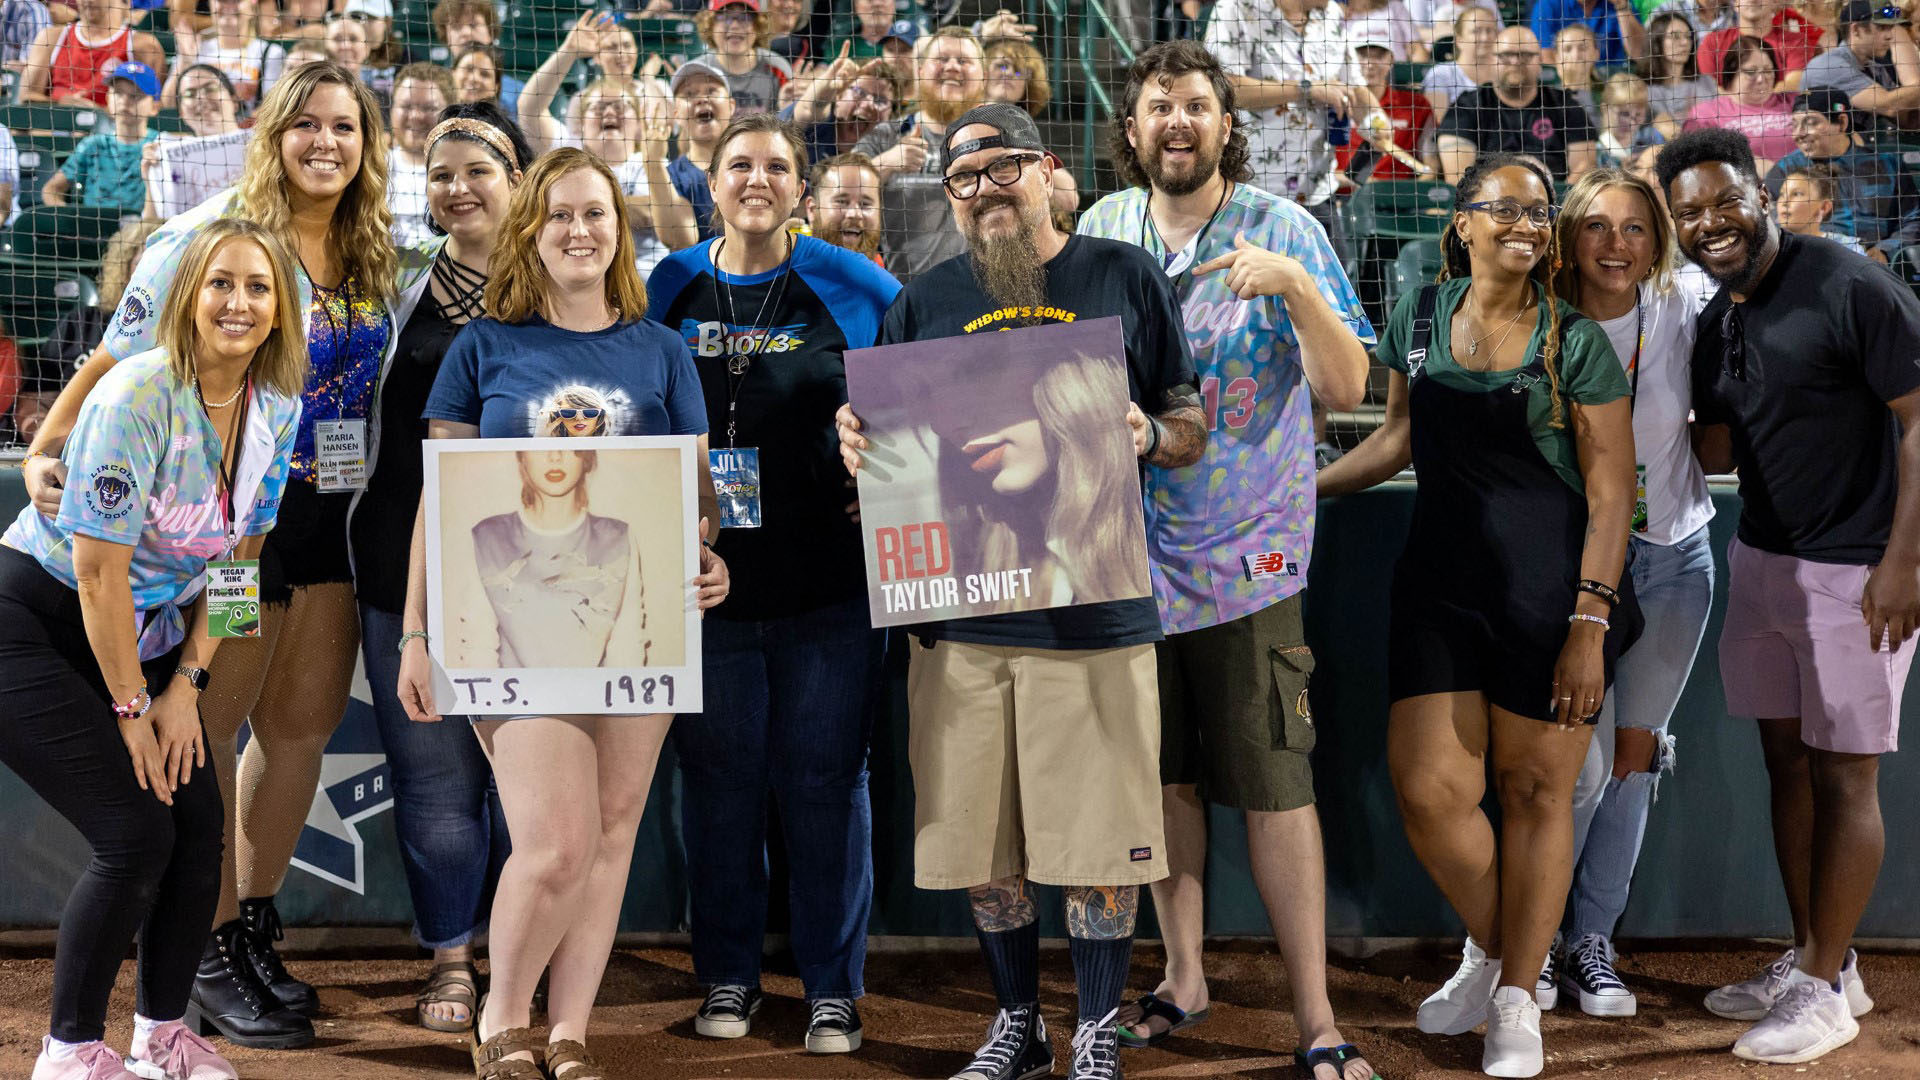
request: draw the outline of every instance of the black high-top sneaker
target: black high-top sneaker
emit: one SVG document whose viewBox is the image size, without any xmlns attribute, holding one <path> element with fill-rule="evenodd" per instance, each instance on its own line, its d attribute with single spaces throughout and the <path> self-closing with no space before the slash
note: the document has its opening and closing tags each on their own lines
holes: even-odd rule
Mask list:
<svg viewBox="0 0 1920 1080">
<path fill-rule="evenodd" d="M 977 1051 L 973 1062 L 953 1076 L 950 1080 L 1031 1080 L 1052 1074 L 1053 1052 L 1037 1003 L 1000 1010 L 989 1030 L 987 1040 Z"/>
<path fill-rule="evenodd" d="M 213 930 L 197 970 L 184 1022 L 202 1037 L 216 1032 L 239 1046 L 266 1049 L 290 1049 L 309 1045 L 315 1038 L 310 1020 L 285 1008 L 261 983 L 239 942 L 247 934 L 240 920 L 232 920 Z"/>
<path fill-rule="evenodd" d="M 277 952 L 274 944 L 285 936 L 272 897 L 240 901 L 241 921 L 245 928 L 242 947 L 258 979 L 284 1007 L 310 1018 L 319 1012 L 317 993 L 311 985 L 289 975 Z"/>
</svg>

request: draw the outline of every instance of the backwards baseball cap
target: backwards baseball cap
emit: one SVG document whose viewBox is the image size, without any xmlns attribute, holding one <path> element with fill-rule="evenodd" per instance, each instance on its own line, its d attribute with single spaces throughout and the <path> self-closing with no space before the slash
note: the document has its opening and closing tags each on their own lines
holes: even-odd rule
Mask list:
<svg viewBox="0 0 1920 1080">
<path fill-rule="evenodd" d="M 881 38 L 882 42 L 890 38 L 899 40 L 910 48 L 914 46 L 921 35 L 920 25 L 909 19 L 901 19 L 892 23 Z"/>
<path fill-rule="evenodd" d="M 1850 0 L 1840 10 L 1837 17 L 1838 26 L 1843 27 L 1854 24 L 1866 23 L 1887 26 L 1904 24 L 1907 20 L 1900 8 L 1887 0 Z"/>
<path fill-rule="evenodd" d="M 942 146 L 942 162 L 949 164 L 957 158 L 983 149 L 1002 148 L 1033 150 L 1053 156 L 1042 140 L 1036 122 L 1025 109 L 1005 102 L 990 102 L 973 107 L 947 127 Z M 954 134 L 974 124 L 994 128 L 997 134 L 974 137 L 956 142 Z"/>
<path fill-rule="evenodd" d="M 1794 113 L 1808 112 L 1819 113 L 1831 121 L 1839 121 L 1850 116 L 1850 103 L 1845 94 L 1835 88 L 1819 88 L 1800 92 L 1791 108 Z"/>
<path fill-rule="evenodd" d="M 135 61 L 124 61 L 113 66 L 107 73 L 108 80 L 122 79 L 132 83 L 146 96 L 157 99 L 161 92 L 161 84 L 154 70 L 146 64 Z"/>
<path fill-rule="evenodd" d="M 670 93 L 677 94 L 686 81 L 697 76 L 705 76 L 718 81 L 724 86 L 729 85 L 726 73 L 715 65 L 706 61 L 695 59 L 681 64 L 674 72 L 670 81 Z"/>
</svg>

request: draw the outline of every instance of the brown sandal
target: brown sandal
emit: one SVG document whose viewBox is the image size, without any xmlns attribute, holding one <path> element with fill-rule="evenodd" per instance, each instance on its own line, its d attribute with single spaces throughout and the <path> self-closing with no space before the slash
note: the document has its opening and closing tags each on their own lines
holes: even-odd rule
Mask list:
<svg viewBox="0 0 1920 1080">
<path fill-rule="evenodd" d="M 546 1052 L 546 1071 L 551 1080 L 608 1080 L 607 1075 L 589 1053 L 583 1044 L 574 1040 L 560 1039 L 548 1042 Z M 570 1065 L 575 1067 L 562 1074 L 562 1068 Z"/>
<path fill-rule="evenodd" d="M 538 1054 L 541 1047 L 528 1027 L 504 1029 L 483 1043 L 476 1041 L 472 1055 L 477 1080 L 546 1080 L 540 1068 L 535 1062 L 507 1058 L 508 1055 L 523 1052 Z"/>
<path fill-rule="evenodd" d="M 440 1032 L 463 1033 L 472 1029 L 475 1022 L 478 972 L 472 961 L 456 961 L 436 965 L 431 969 L 428 981 L 416 997 L 417 1018 L 421 1027 Z M 463 1019 L 445 1019 L 431 1015 L 427 1010 L 430 1005 L 453 1005 L 463 1007 L 468 1015 Z"/>
</svg>

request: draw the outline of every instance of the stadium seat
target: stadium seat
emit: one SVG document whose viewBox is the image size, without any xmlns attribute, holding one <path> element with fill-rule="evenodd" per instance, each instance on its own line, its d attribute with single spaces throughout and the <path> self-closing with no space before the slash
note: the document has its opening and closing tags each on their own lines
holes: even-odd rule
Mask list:
<svg viewBox="0 0 1920 1080">
<path fill-rule="evenodd" d="M 1455 195 L 1453 186 L 1435 180 L 1374 181 L 1361 186 L 1350 203 L 1350 214 L 1354 235 L 1404 239 L 1437 239 L 1449 220 Z"/>
<path fill-rule="evenodd" d="M 15 103 L 0 107 L 0 122 L 17 135 L 29 133 L 66 134 L 84 136 L 97 130 L 105 130 L 104 114 L 94 109 L 44 103 Z"/>
<path fill-rule="evenodd" d="M 1437 240 L 1419 239 L 1404 242 L 1395 260 L 1392 273 L 1393 283 L 1393 298 L 1434 281 L 1443 261 L 1441 245 Z"/>
<path fill-rule="evenodd" d="M 59 263 L 97 265 L 112 234 L 119 229 L 126 212 L 116 208 L 41 205 L 22 211 L 11 229 L 15 258 Z"/>
<path fill-rule="evenodd" d="M 62 315 L 72 308 L 96 302 L 98 293 L 91 277 L 70 269 L 52 269 L 33 260 L 0 257 L 0 319 L 4 320 L 8 333 L 22 345 L 35 344 L 47 338 Z"/>
<path fill-rule="evenodd" d="M 27 145 L 27 140 L 21 139 L 19 145 L 17 159 L 19 170 L 19 183 L 16 189 L 16 195 L 23 210 L 41 204 L 40 192 L 42 187 L 55 170 L 62 156 L 49 150 Z"/>
</svg>

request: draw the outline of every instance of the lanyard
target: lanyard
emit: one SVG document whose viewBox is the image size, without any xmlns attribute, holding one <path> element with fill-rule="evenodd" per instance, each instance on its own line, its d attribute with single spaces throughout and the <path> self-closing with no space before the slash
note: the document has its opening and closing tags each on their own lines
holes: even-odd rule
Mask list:
<svg viewBox="0 0 1920 1080">
<path fill-rule="evenodd" d="M 328 327 L 328 346 L 333 356 L 336 373 L 340 376 L 337 387 L 335 419 L 346 420 L 345 401 L 348 379 L 348 367 L 347 350 L 351 347 L 352 297 L 352 274 L 346 275 L 338 286 L 330 288 L 320 285 L 301 260 L 301 270 L 306 273 L 311 290 Z M 335 294 L 341 295 L 346 314 L 346 323 L 344 327 L 334 319 L 328 299 Z"/>
<path fill-rule="evenodd" d="M 784 298 L 787 282 L 791 275 L 796 240 L 789 231 L 787 252 L 776 287 L 771 282 L 743 343 L 744 351 L 730 356 L 727 361 L 728 383 L 728 421 L 727 428 L 728 448 L 734 448 L 737 434 L 737 406 L 741 387 L 751 366 L 752 355 L 762 351 L 780 309 L 779 300 Z M 710 248 L 709 257 L 712 264 L 716 308 L 721 308 L 721 292 L 724 285 L 724 316 L 729 327 L 737 324 L 730 283 L 723 283 L 716 250 Z M 724 244 L 724 237 L 715 242 L 714 249 Z M 762 318 L 768 318 L 766 325 L 762 326 Z"/>
<path fill-rule="evenodd" d="M 1186 247 L 1177 252 L 1167 252 L 1167 245 L 1150 218 L 1151 200 L 1151 189 L 1141 212 L 1142 248 L 1149 233 L 1159 241 L 1163 250 L 1162 268 L 1173 281 L 1173 289 L 1177 299 L 1184 299 L 1182 294 L 1190 278 L 1190 270 L 1198 258 L 1208 234 L 1220 215 L 1234 187 L 1234 181 L 1226 181 L 1219 199 L 1211 215 L 1194 240 Z"/>
<path fill-rule="evenodd" d="M 1628 367 L 1628 372 L 1630 379 L 1630 400 L 1637 399 L 1640 363 L 1645 337 L 1645 307 L 1642 287 L 1636 286 L 1636 342 L 1633 355 Z"/>
<path fill-rule="evenodd" d="M 222 442 L 223 458 L 225 451 L 231 450 L 231 462 L 217 465 L 216 474 L 227 536 L 226 555 L 230 555 L 237 547 L 238 523 L 236 519 L 234 494 L 244 451 L 244 439 L 251 396 L 251 375 L 249 371 L 243 383 L 240 403 L 231 432 Z M 204 394 L 198 394 L 204 411 L 206 405 Z"/>
</svg>

